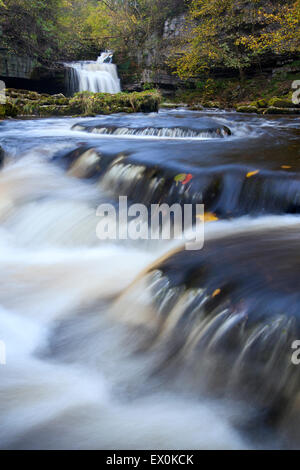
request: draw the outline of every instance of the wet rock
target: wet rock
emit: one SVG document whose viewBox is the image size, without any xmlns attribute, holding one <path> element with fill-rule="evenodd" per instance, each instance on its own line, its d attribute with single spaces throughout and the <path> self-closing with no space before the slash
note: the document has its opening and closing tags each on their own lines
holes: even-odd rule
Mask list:
<svg viewBox="0 0 300 470">
<path fill-rule="evenodd" d="M 273 106 L 268 108 L 264 111 L 264 114 L 271 114 L 282 115 L 280 114 L 289 115 L 295 115 L 300 114 L 300 108 L 287 108 L 283 107 L 283 108 Z"/>
<path fill-rule="evenodd" d="M 127 135 L 144 136 L 149 136 L 177 138 L 200 138 L 204 137 L 219 138 L 223 138 L 231 135 L 231 130 L 226 126 L 213 125 L 214 123 L 207 121 L 208 126 L 202 126 L 201 128 L 175 127 L 177 126 L 165 127 L 152 126 L 146 127 L 137 127 L 113 126 L 105 125 L 102 121 L 100 125 L 96 122 L 90 121 L 86 123 L 75 124 L 72 128 L 72 130 L 105 135 Z"/>
<path fill-rule="evenodd" d="M 187 107 L 187 104 L 183 103 L 175 103 L 163 102 L 161 105 L 161 107 L 166 108 L 175 109 L 173 108 Z M 202 110 L 203 108 L 203 107 L 199 105 L 201 107 Z M 197 106 L 198 106 L 198 105 L 194 105 Z"/>
<path fill-rule="evenodd" d="M 5 156 L 5 153 L 2 147 L 0 147 L 0 169 L 3 165 Z"/>
</svg>

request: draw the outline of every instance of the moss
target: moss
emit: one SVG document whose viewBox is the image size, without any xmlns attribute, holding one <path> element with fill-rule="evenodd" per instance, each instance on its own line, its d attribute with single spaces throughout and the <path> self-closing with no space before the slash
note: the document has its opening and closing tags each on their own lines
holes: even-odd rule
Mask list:
<svg viewBox="0 0 300 470">
<path fill-rule="evenodd" d="M 114 95 L 106 93 L 99 93 L 81 92 L 76 94 L 71 98 L 67 98 L 62 94 L 53 95 L 41 94 L 24 90 L 7 89 L 7 94 L 10 105 L 8 111 L 4 108 L 0 109 L 0 116 L 5 117 L 9 115 L 58 116 L 94 116 L 98 114 L 103 114 L 107 115 L 113 113 L 153 112 L 158 111 L 161 100 L 160 94 L 155 90 L 138 93 L 119 93 Z"/>
<path fill-rule="evenodd" d="M 241 105 L 236 107 L 236 111 L 242 113 L 258 113 L 258 108 L 252 105 Z"/>
<path fill-rule="evenodd" d="M 47 97 L 43 97 L 39 100 L 39 104 L 42 105 L 68 105 L 70 100 L 63 95 L 55 95 L 51 96 L 51 95 Z"/>
<path fill-rule="evenodd" d="M 19 110 L 17 107 L 17 106 L 10 102 L 6 102 L 5 104 L 0 104 L 0 118 L 11 117 L 15 117 L 18 115 L 19 111 Z"/>
<path fill-rule="evenodd" d="M 20 115 L 39 115 L 39 103 L 37 102 L 28 101 L 21 109 Z"/>
<path fill-rule="evenodd" d="M 161 101 L 161 95 L 156 91 L 149 92 L 120 93 L 112 95 L 105 93 L 97 93 L 83 92 L 75 94 L 73 98 L 71 98 L 70 102 L 73 112 L 85 114 L 107 114 L 119 112 L 157 112 Z"/>
<path fill-rule="evenodd" d="M 173 96 L 169 96 L 169 100 L 175 103 L 185 103 L 189 105 L 201 104 L 205 106 L 207 102 L 215 101 L 219 102 L 222 108 L 230 107 L 231 108 L 240 103 L 244 105 L 251 103 L 256 107 L 260 109 L 264 109 L 268 107 L 269 100 L 276 96 L 282 97 L 290 101 L 293 92 L 292 87 L 292 82 L 298 78 L 295 74 L 285 79 L 274 76 L 267 77 L 264 75 L 258 75 L 246 79 L 242 82 L 237 78 L 219 78 L 211 79 L 201 82 L 196 83 L 196 89 L 178 89 Z"/>
<path fill-rule="evenodd" d="M 300 105 L 295 105 L 292 101 L 287 99 L 274 97 L 269 102 L 269 107 L 284 108 L 296 108 L 299 106 L 300 108 Z"/>
<path fill-rule="evenodd" d="M 222 107 L 220 102 L 218 101 L 207 101 L 203 103 L 203 106 L 206 108 L 220 108 Z"/>
<path fill-rule="evenodd" d="M 199 111 L 203 110 L 203 106 L 198 104 L 198 105 L 195 104 L 188 107 L 190 108 L 188 109 L 192 110 Z"/>
<path fill-rule="evenodd" d="M 259 108 L 266 108 L 268 107 L 268 103 L 267 100 L 263 99 L 260 99 L 255 102 L 255 106 Z"/>
</svg>

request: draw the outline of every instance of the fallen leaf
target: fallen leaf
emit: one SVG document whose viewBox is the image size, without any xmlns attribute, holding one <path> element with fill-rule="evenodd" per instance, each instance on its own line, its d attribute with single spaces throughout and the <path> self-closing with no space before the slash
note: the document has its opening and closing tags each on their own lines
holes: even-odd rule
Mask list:
<svg viewBox="0 0 300 470">
<path fill-rule="evenodd" d="M 174 177 L 174 180 L 176 183 L 177 184 L 180 182 L 184 185 L 188 183 L 193 177 L 193 175 L 191 174 L 181 173 L 183 174 L 179 174 Z"/>
<path fill-rule="evenodd" d="M 208 212 L 206 212 L 206 213 L 198 215 L 197 218 L 204 222 L 211 222 L 219 220 L 216 214 Z"/>
<path fill-rule="evenodd" d="M 184 173 L 176 175 L 174 179 L 176 182 L 180 182 L 184 181 L 187 175 Z"/>
<path fill-rule="evenodd" d="M 212 296 L 213 298 L 220 294 L 221 293 L 221 289 L 217 289 L 213 292 Z"/>
<path fill-rule="evenodd" d="M 193 177 L 193 175 L 191 174 L 187 174 L 185 180 L 183 181 L 182 182 L 183 185 L 187 184 Z"/>
<path fill-rule="evenodd" d="M 282 165 L 281 168 L 284 169 L 289 169 L 292 167 L 288 165 Z"/>
<path fill-rule="evenodd" d="M 255 170 L 255 171 L 248 172 L 246 176 L 248 178 L 249 178 L 259 173 L 259 170 Z"/>
</svg>

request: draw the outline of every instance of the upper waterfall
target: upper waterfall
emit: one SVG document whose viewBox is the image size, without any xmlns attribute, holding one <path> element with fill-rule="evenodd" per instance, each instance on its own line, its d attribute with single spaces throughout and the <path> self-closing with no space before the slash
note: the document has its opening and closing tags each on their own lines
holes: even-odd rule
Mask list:
<svg viewBox="0 0 300 470">
<path fill-rule="evenodd" d="M 71 70 L 68 77 L 68 87 L 70 94 L 80 91 L 100 92 L 111 93 L 113 94 L 121 91 L 120 81 L 118 75 L 116 65 L 112 63 L 113 54 L 109 50 L 108 52 L 104 52 L 98 57 L 97 61 L 84 61 L 68 63 L 64 64 Z"/>
</svg>

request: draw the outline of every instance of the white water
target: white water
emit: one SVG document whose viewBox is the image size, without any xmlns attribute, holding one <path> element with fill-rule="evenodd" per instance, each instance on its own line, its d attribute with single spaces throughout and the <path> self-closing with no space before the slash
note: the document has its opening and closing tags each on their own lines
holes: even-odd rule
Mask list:
<svg viewBox="0 0 300 470">
<path fill-rule="evenodd" d="M 11 121 L 3 124 L 1 145 L 8 147 L 19 160 L 9 159 L 0 176 L 0 341 L 6 342 L 7 364 L 0 367 L 0 447 L 18 449 L 40 448 L 97 449 L 168 448 L 225 449 L 250 447 L 239 431 L 252 410 L 238 404 L 204 397 L 196 386 L 193 391 L 189 381 L 179 373 L 175 384 L 169 375 L 158 374 L 153 377 L 153 370 L 159 370 L 162 362 L 159 348 L 145 351 L 152 329 L 157 327 L 153 309 L 153 292 L 145 283 L 144 270 L 163 255 L 173 244 L 157 248 L 142 243 L 100 242 L 96 237 L 96 206 L 106 197 L 99 185 L 75 179 L 84 164 L 84 159 L 78 161 L 67 174 L 48 161 L 56 151 L 74 147 L 71 137 L 82 139 L 83 133 L 71 131 L 73 119 L 49 119 L 33 121 Z M 206 239 L 216 239 L 240 232 L 245 234 L 291 226 L 299 227 L 299 216 L 272 216 L 208 224 Z M 123 184 L 132 184 L 144 170 L 144 164 L 133 166 L 119 163 L 107 172 L 101 186 L 113 191 Z M 190 299 L 184 295 L 182 301 L 174 309 L 159 339 L 165 340 Z M 246 126 L 238 122 L 233 126 L 220 117 L 220 122 L 232 128 L 244 138 L 248 136 Z M 229 317 L 222 331 L 216 329 L 216 337 L 232 325 Z M 24 154 L 29 137 L 35 149 Z M 256 446 L 267 447 L 267 443 L 262 438 Z M 94 139 L 96 135 L 85 134 L 83 140 Z M 142 115 L 133 115 L 131 119 L 143 119 Z M 142 281 L 132 284 L 138 276 Z M 254 128 L 253 136 L 259 135 Z"/>
<path fill-rule="evenodd" d="M 91 132 L 93 134 L 117 136 L 125 137 L 129 136 L 151 137 L 175 139 L 195 139 L 204 140 L 214 138 L 222 138 L 229 135 L 221 126 L 220 129 L 203 131 L 190 129 L 174 128 L 157 128 L 153 127 L 139 128 L 135 128 L 121 127 L 117 128 L 99 127 L 94 127 Z M 72 127 L 76 131 L 83 131 L 87 129 L 79 124 Z"/>
<path fill-rule="evenodd" d="M 110 62 L 112 57 L 111 53 L 103 52 L 96 61 L 85 61 L 68 63 L 64 64 L 71 69 L 70 80 L 70 87 L 72 92 L 88 91 L 93 92 L 102 92 L 114 94 L 120 92 L 121 88 L 116 65 Z"/>
<path fill-rule="evenodd" d="M 146 330 L 133 328 L 115 307 L 118 296 L 134 279 L 145 268 L 161 254 L 138 245 L 134 247 L 98 242 L 95 236 L 96 219 L 94 205 L 96 195 L 95 188 L 68 176 L 54 166 L 30 154 L 18 161 L 8 163 L 0 174 L 1 201 L 0 214 L 1 223 L 0 240 L 1 253 L 0 272 L 0 339 L 6 343 L 7 364 L 0 367 L 0 448 L 90 448 L 106 449 L 155 448 L 244 448 L 244 444 L 230 423 L 233 412 L 231 406 L 175 391 L 172 386 L 150 378 L 151 372 L 160 359 L 156 354 L 134 354 L 136 347 L 144 341 Z"/>
</svg>

